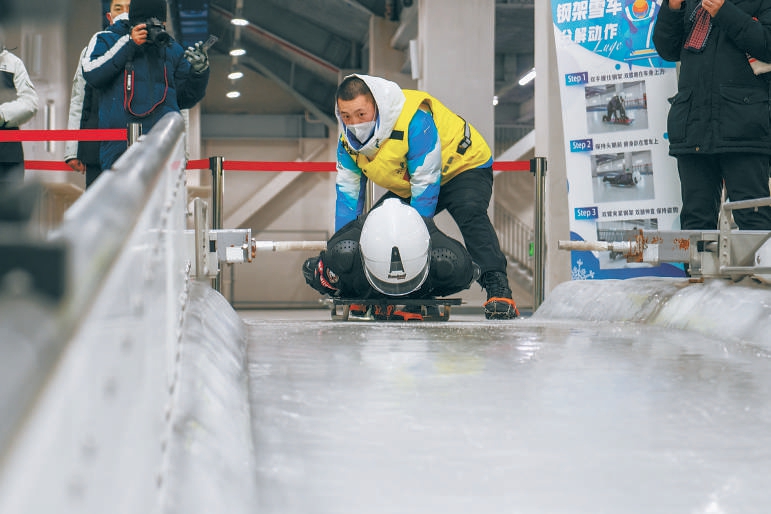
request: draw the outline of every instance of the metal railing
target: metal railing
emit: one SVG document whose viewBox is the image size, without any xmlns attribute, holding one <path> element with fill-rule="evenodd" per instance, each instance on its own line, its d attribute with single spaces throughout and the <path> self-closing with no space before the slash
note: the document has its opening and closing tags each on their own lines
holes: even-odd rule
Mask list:
<svg viewBox="0 0 771 514">
<path fill-rule="evenodd" d="M 532 280 L 533 268 L 533 253 L 534 229 L 508 210 L 501 202 L 495 202 L 493 224 L 498 235 L 501 249 L 511 264 L 515 265 L 526 271 Z"/>
<path fill-rule="evenodd" d="M 119 158 L 111 169 L 68 209 L 60 226 L 51 232 L 47 241 L 60 244 L 66 252 L 61 299 L 42 301 L 33 269 L 27 265 L 39 248 L 30 242 L 30 259 L 17 261 L 16 287 L 0 287 L 0 343 L 4 382 L 0 402 L 0 512 L 103 512 L 108 504 L 117 512 L 152 512 L 162 489 L 152 480 L 136 480 L 159 472 L 166 458 L 160 441 L 170 429 L 168 416 L 174 387 L 185 275 L 184 262 L 184 124 L 179 114 L 169 114 L 157 122 L 149 138 L 142 138 Z M 77 495 L 63 483 L 76 484 Z M 114 504 L 114 498 L 121 498 L 121 508 Z"/>
<path fill-rule="evenodd" d="M 495 203 L 493 224 L 498 235 L 501 249 L 506 256 L 512 269 L 519 273 L 510 273 L 510 278 L 526 289 L 533 290 L 533 310 L 537 309 L 543 301 L 545 294 L 545 205 L 544 201 L 545 191 L 545 177 L 547 165 L 546 159 L 542 157 L 537 157 L 530 160 L 530 170 L 535 179 L 534 218 L 534 226 L 531 227 L 522 221 L 499 202 Z"/>
<path fill-rule="evenodd" d="M 499 238 L 502 251 L 521 273 L 513 277 L 524 288 L 533 290 L 534 310 L 540 305 L 544 298 L 544 290 L 545 228 L 544 207 L 546 159 L 542 157 L 536 157 L 530 160 L 530 170 L 536 181 L 535 189 L 534 210 L 535 226 L 531 227 L 520 220 L 500 204 L 496 204 L 493 223 Z M 222 219 L 223 199 L 221 193 L 223 186 L 224 159 L 220 157 L 211 157 L 209 161 L 214 183 L 219 185 L 214 189 L 221 192 L 212 196 L 212 205 L 213 219 Z M 219 279 L 212 285 L 221 292 L 221 283 Z"/>
</svg>

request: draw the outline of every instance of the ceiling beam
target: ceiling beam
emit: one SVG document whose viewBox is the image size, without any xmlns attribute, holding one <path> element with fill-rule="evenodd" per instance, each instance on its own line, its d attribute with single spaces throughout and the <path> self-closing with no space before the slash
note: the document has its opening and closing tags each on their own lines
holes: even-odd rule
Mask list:
<svg viewBox="0 0 771 514">
<path fill-rule="evenodd" d="M 327 80 L 336 82 L 339 75 L 339 67 L 308 51 L 284 39 L 257 25 L 251 23 L 242 28 L 240 38 L 246 38 L 251 42 L 269 50 L 323 77 Z M 217 6 L 211 6 L 211 15 L 217 24 L 228 26 L 233 14 Z"/>
<path fill-rule="evenodd" d="M 201 114 L 201 137 L 206 140 L 215 139 L 276 139 L 327 138 L 329 133 L 326 125 L 319 120 L 310 120 L 305 115 L 277 114 L 264 114 L 260 115 L 240 114 Z"/>
<path fill-rule="evenodd" d="M 241 57 L 241 62 L 245 65 L 269 78 L 292 96 L 308 111 L 314 116 L 324 122 L 331 131 L 336 131 L 338 123 L 335 118 L 320 108 L 312 101 L 293 87 L 290 83 L 284 80 L 272 70 L 258 61 L 247 57 Z"/>
</svg>

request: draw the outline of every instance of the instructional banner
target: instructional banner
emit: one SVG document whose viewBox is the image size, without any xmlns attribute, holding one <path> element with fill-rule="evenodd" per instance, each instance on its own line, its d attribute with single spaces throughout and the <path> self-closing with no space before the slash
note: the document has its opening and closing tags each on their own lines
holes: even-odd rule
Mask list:
<svg viewBox="0 0 771 514">
<path fill-rule="evenodd" d="M 675 94 L 677 82 L 675 64 L 661 59 L 653 47 L 652 34 L 660 0 L 551 0 L 560 84 L 567 170 L 571 239 L 590 241 L 622 241 L 629 230 L 678 230 L 681 204 L 680 188 L 675 159 L 669 156 L 666 126 L 669 98 Z M 572 251 L 572 279 L 628 278 L 647 275 L 666 276 L 684 276 L 683 268 L 672 264 L 629 263 L 624 256 L 610 252 L 592 252 Z"/>
</svg>

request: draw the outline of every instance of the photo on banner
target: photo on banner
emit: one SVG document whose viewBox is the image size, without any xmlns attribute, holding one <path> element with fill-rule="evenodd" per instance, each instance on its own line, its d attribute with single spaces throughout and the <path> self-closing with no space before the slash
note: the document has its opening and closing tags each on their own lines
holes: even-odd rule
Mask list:
<svg viewBox="0 0 771 514">
<path fill-rule="evenodd" d="M 679 217 L 681 207 L 680 186 L 675 159 L 669 156 L 666 123 L 670 97 L 677 93 L 676 65 L 658 57 L 652 42 L 652 33 L 661 0 L 551 0 L 558 70 L 567 172 L 571 239 L 585 241 L 619 241 L 634 240 L 634 234 L 639 232 L 680 230 Z M 623 256 L 609 252 L 571 251 L 572 279 L 604 279 L 646 276 L 685 276 L 682 267 L 676 264 L 664 263 L 660 265 L 638 262 L 627 262 Z"/>
</svg>

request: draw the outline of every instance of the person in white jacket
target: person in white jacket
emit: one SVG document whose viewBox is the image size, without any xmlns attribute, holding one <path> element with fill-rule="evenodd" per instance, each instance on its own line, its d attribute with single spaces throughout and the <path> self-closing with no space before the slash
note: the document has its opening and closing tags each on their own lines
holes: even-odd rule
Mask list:
<svg viewBox="0 0 771 514">
<path fill-rule="evenodd" d="M 38 112 L 38 95 L 32 83 L 22 60 L 5 48 L 2 30 L 0 28 L 0 130 L 17 130 L 24 123 L 30 120 Z M 22 183 L 24 178 L 24 158 L 22 142 L 1 142 L 0 147 L 0 192 L 9 189 L 10 185 Z"/>
<path fill-rule="evenodd" d="M 87 47 L 85 47 L 81 53 L 73 80 L 67 129 L 73 130 L 98 128 L 98 100 L 97 91 L 86 83 L 80 63 L 86 55 Z M 64 160 L 73 170 L 85 175 L 87 189 L 102 172 L 99 156 L 99 141 L 68 141 L 65 146 Z M 112 0 L 109 11 L 105 15 L 109 25 L 120 19 L 127 18 L 130 6 L 130 0 Z"/>
</svg>

